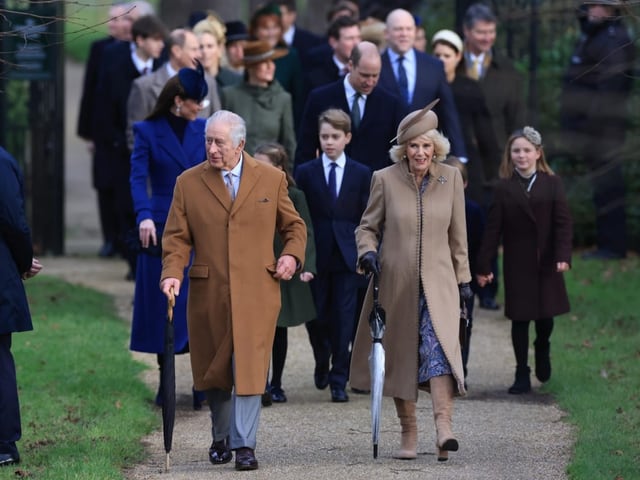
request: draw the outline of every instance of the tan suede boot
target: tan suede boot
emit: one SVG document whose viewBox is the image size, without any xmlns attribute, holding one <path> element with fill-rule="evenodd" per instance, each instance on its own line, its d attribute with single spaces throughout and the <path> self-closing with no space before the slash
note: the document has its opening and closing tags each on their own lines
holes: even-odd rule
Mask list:
<svg viewBox="0 0 640 480">
<path fill-rule="evenodd" d="M 397 459 L 415 459 L 417 456 L 417 433 L 416 410 L 416 402 L 401 399 L 394 397 L 397 414 L 400 420 L 401 428 L 401 444 L 400 449 L 394 452 L 392 456 Z"/>
<path fill-rule="evenodd" d="M 451 428 L 451 421 L 453 409 L 454 380 L 452 375 L 444 375 L 430 378 L 430 385 L 434 416 L 437 434 L 438 461 L 447 461 L 449 451 L 457 451 L 459 447 L 458 442 L 454 437 Z"/>
</svg>

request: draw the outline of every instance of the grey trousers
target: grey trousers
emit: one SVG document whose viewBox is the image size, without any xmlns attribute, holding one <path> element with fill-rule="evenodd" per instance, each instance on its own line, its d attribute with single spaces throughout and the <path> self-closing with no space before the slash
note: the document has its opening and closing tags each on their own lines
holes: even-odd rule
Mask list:
<svg viewBox="0 0 640 480">
<path fill-rule="evenodd" d="M 214 442 L 223 440 L 229 436 L 229 448 L 234 449 L 245 447 L 255 449 L 257 433 L 261 408 L 261 395 L 243 396 L 238 396 L 233 393 L 217 389 L 211 389 L 206 392 L 212 420 L 212 437 Z"/>
</svg>

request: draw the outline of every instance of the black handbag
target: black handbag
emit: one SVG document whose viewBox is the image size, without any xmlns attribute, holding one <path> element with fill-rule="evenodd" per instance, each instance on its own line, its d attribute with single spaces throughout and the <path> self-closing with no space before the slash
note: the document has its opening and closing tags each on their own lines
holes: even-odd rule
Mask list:
<svg viewBox="0 0 640 480">
<path fill-rule="evenodd" d="M 160 257 L 162 253 L 161 241 L 164 224 L 156 224 L 156 232 L 157 244 L 155 245 L 150 243 L 148 247 L 143 247 L 140 240 L 138 227 L 134 227 L 127 232 L 125 236 L 125 244 L 128 251 L 132 253 L 139 254 L 143 253 L 151 256 Z"/>
</svg>

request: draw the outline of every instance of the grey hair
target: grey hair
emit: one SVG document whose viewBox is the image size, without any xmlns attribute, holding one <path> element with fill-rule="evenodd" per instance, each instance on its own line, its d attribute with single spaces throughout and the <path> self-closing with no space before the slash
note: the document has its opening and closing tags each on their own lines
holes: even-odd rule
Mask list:
<svg viewBox="0 0 640 480">
<path fill-rule="evenodd" d="M 211 123 L 218 122 L 228 123 L 230 127 L 230 135 L 232 142 L 234 148 L 238 146 L 240 142 L 246 139 L 246 124 L 243 118 L 238 115 L 237 114 L 227 110 L 218 110 L 211 115 L 207 120 L 205 126 L 205 133 Z"/>
<path fill-rule="evenodd" d="M 155 15 L 155 9 L 149 2 L 145 1 L 135 1 L 128 3 L 133 7 L 135 7 L 135 14 L 139 17 L 150 15 Z"/>
<path fill-rule="evenodd" d="M 419 136 L 425 136 L 434 142 L 434 152 L 433 161 L 438 162 L 443 161 L 447 156 L 450 150 L 450 142 L 445 136 L 436 129 L 432 129 Z M 407 144 L 414 139 L 410 139 L 405 143 L 393 146 L 389 151 L 389 155 L 394 163 L 401 161 L 405 156 Z"/>
<path fill-rule="evenodd" d="M 470 6 L 466 11 L 463 18 L 463 23 L 464 27 L 468 29 L 472 29 L 477 21 L 484 21 L 482 22 L 497 24 L 497 18 L 493 12 L 490 7 L 482 3 L 475 3 Z"/>
</svg>

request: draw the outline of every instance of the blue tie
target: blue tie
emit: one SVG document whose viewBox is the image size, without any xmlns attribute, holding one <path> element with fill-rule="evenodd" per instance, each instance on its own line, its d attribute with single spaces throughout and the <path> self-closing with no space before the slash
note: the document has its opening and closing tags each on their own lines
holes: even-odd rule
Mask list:
<svg viewBox="0 0 640 480">
<path fill-rule="evenodd" d="M 404 56 L 399 56 L 398 61 L 398 84 L 402 97 L 408 105 L 410 103 L 409 98 L 408 81 L 406 71 L 403 65 Z"/>
<path fill-rule="evenodd" d="M 330 170 L 328 178 L 328 186 L 330 193 L 330 197 L 333 205 L 335 205 L 337 198 L 336 176 L 336 172 L 335 172 L 337 164 L 335 162 L 331 162 L 330 166 Z"/>
</svg>

